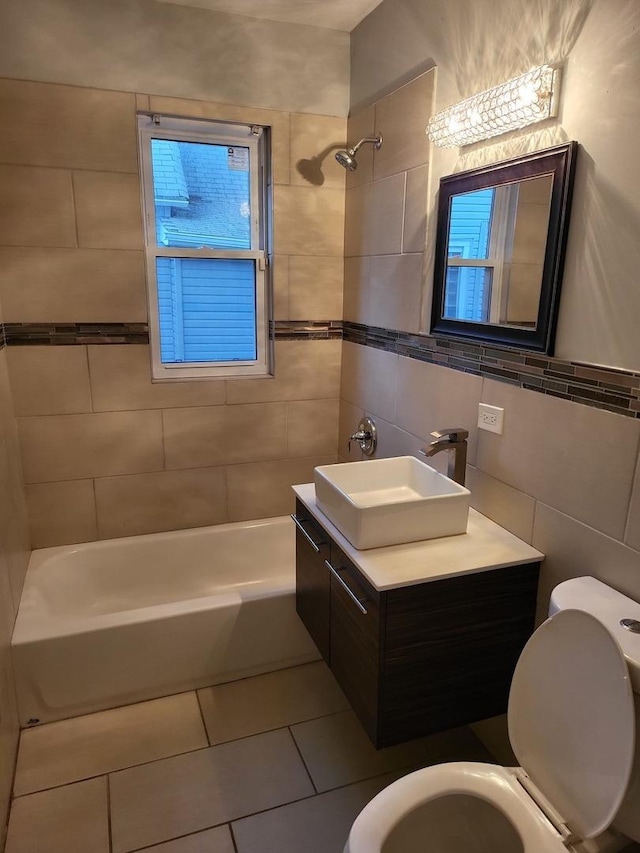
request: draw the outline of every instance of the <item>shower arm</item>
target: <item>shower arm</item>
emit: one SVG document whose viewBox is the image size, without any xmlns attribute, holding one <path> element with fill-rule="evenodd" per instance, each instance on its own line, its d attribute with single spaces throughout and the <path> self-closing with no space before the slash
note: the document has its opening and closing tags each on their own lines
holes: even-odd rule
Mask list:
<svg viewBox="0 0 640 853">
<path fill-rule="evenodd" d="M 376 149 L 379 150 L 382 144 L 382 138 L 381 134 L 378 134 L 374 137 L 367 137 L 362 139 L 353 146 L 349 151 L 352 156 L 356 156 L 355 155 L 361 146 L 366 143 L 373 143 Z"/>
</svg>

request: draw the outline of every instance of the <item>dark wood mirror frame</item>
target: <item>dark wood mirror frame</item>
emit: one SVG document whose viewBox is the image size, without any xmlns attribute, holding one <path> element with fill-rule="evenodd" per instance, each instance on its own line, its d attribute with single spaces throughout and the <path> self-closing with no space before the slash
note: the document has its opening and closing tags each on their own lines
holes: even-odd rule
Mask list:
<svg viewBox="0 0 640 853">
<path fill-rule="evenodd" d="M 533 153 L 508 161 L 444 177 L 440 181 L 431 326 L 431 335 L 443 335 L 490 342 L 552 355 L 553 351 L 568 230 L 568 226 L 578 144 L 571 142 L 563 145 Z M 451 203 L 452 197 L 458 195 L 538 177 L 546 175 L 553 175 L 551 194 L 549 221 L 542 276 L 538 315 L 535 327 L 530 328 L 443 318 L 447 266 Z"/>
</svg>

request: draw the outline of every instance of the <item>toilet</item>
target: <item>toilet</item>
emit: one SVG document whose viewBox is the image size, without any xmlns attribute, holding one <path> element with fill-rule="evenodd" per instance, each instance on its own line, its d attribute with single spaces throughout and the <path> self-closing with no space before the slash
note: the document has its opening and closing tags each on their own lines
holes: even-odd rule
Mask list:
<svg viewBox="0 0 640 853">
<path fill-rule="evenodd" d="M 456 762 L 429 767 L 407 775 L 387 787 L 367 805 L 353 824 L 344 853 L 601 853 L 623 849 L 633 841 L 640 842 L 640 749 L 636 744 L 636 719 L 640 720 L 640 634 L 632 630 L 640 625 L 640 605 L 592 577 L 581 577 L 564 582 L 553 590 L 547 621 L 537 629 L 524 648 L 514 672 L 509 698 L 508 719 L 510 742 L 521 766 L 514 768 L 471 762 Z M 622 620 L 638 620 L 638 625 L 622 625 Z"/>
</svg>

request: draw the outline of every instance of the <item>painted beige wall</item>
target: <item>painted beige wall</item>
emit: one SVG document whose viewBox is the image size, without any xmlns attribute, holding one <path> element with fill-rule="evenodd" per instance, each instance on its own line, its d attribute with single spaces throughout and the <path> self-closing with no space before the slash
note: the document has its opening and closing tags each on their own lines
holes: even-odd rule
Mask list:
<svg viewBox="0 0 640 853">
<path fill-rule="evenodd" d="M 637 286 L 640 251 L 637 235 L 640 224 L 640 173 L 637 168 L 636 137 L 640 123 L 640 102 L 636 95 L 640 64 L 638 45 L 640 7 L 635 0 L 479 0 L 431 0 L 386 0 L 352 32 L 352 104 L 356 108 L 370 102 L 426 66 L 438 65 L 436 110 L 548 60 L 565 64 L 560 121 L 531 134 L 516 134 L 502 142 L 462 150 L 434 152 L 428 204 L 432 211 L 440 176 L 569 140 L 577 140 L 581 145 L 561 303 L 556 353 L 561 358 L 640 371 L 640 339 L 636 330 L 640 307 L 640 290 Z M 435 218 L 431 216 L 429 246 L 433 245 Z M 431 282 L 432 258 L 428 256 L 426 281 Z"/>
<path fill-rule="evenodd" d="M 345 116 L 348 108 L 349 34 L 317 27 L 273 22 L 149 0 L 21 0 L 3 3 L 0 12 L 0 77 L 5 77 L 201 99 L 298 112 Z"/>
<path fill-rule="evenodd" d="M 333 340 L 280 340 L 276 342 L 276 375 L 272 379 L 151 384 L 148 347 L 140 345 L 11 346 L 6 350 L 20 435 L 32 545 L 38 547 L 278 515 L 292 510 L 291 483 L 308 482 L 314 465 L 336 460 L 341 341 Z M 135 124 L 136 107 L 164 113 L 267 124 L 272 128 L 274 171 L 274 298 L 276 319 L 323 320 L 340 318 L 344 221 L 344 172 L 331 157 L 323 163 L 324 184 L 310 185 L 295 166 L 346 140 L 346 119 L 5 79 L 0 82 L 0 122 L 7 131 L 0 141 L 0 184 L 5 201 L 0 212 L 0 293 L 6 322 L 145 322 L 147 317 Z"/>
</svg>

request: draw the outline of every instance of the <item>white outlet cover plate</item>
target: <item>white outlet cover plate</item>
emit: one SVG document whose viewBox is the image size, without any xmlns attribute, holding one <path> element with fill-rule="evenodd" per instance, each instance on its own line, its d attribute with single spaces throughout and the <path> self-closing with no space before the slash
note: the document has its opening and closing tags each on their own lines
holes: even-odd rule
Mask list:
<svg viewBox="0 0 640 853">
<path fill-rule="evenodd" d="M 478 410 L 478 428 L 499 434 L 503 433 L 504 413 L 504 409 L 500 407 L 489 405 L 490 404 L 479 403 Z"/>
</svg>

